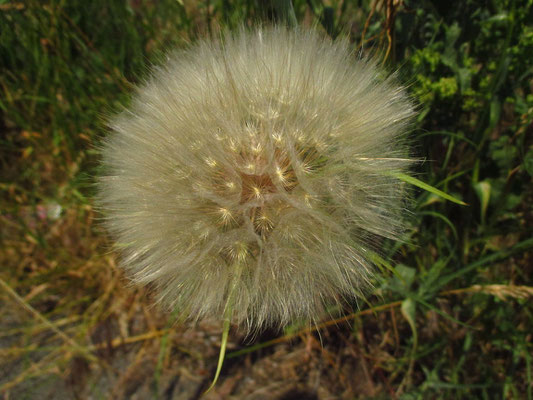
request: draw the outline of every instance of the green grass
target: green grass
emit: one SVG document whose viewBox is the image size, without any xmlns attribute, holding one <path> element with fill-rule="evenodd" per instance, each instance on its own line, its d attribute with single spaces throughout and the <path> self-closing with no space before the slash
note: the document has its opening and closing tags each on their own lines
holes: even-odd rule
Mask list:
<svg viewBox="0 0 533 400">
<path fill-rule="evenodd" d="M 323 347 L 316 346 L 318 334 L 295 328 L 274 338 L 261 337 L 247 347 L 231 337 L 227 369 L 222 372 L 221 384 L 248 372 L 231 360 L 256 364 L 275 355 L 291 339 L 302 340 L 313 356 L 337 372 L 357 360 L 365 365 L 365 379 L 373 390 L 358 391 L 350 381 L 326 375 L 321 378 L 336 396 L 344 392 L 355 398 L 532 398 L 533 266 L 533 184 L 533 96 L 531 82 L 533 74 L 533 1 L 527 0 L 480 2 L 405 1 L 394 7 L 386 1 L 334 0 L 294 0 L 294 15 L 299 24 L 316 26 L 330 36 L 349 35 L 355 50 L 377 53 L 407 86 L 419 105 L 419 117 L 412 135 L 414 155 L 426 161 L 417 167 L 416 177 L 440 192 L 414 181 L 413 224 L 402 243 L 384 243 L 383 275 L 369 304 L 337 321 L 327 321 L 319 328 Z M 106 134 L 105 119 L 127 102 L 137 84 L 147 77 L 150 65 L 163 59 L 165 51 L 226 28 L 277 19 L 276 8 L 253 0 L 217 0 L 193 2 L 171 0 L 111 1 L 54 0 L 0 1 L 0 217 L 1 263 L 0 356 L 10 368 L 0 374 L 0 394 L 17 398 L 35 398 L 60 380 L 81 396 L 88 393 L 104 398 L 130 392 L 134 369 L 147 353 L 154 361 L 150 377 L 152 394 L 160 393 L 160 383 L 176 357 L 190 367 L 215 372 L 216 349 L 211 343 L 192 345 L 180 324 L 168 324 L 168 316 L 154 308 L 149 291 L 128 287 L 92 206 L 94 176 L 98 170 L 98 141 Z M 113 366 L 120 348 L 135 357 L 117 378 L 119 389 L 100 385 L 99 375 Z M 468 205 L 456 204 L 441 197 L 442 192 Z M 295 340 L 289 350 L 305 346 Z M 204 389 L 211 375 L 205 372 Z"/>
</svg>

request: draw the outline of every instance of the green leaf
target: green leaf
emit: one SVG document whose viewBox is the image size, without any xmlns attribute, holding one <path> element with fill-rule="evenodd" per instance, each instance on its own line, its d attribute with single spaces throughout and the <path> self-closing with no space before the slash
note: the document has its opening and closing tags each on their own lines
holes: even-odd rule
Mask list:
<svg viewBox="0 0 533 400">
<path fill-rule="evenodd" d="M 402 302 L 401 307 L 401 312 L 404 317 L 410 326 L 412 331 L 415 338 L 417 337 L 417 331 L 415 321 L 416 307 L 416 303 L 411 298 L 407 298 Z"/>
<path fill-rule="evenodd" d="M 461 133 L 457 133 L 446 131 L 433 131 L 429 132 L 426 132 L 418 136 L 421 138 L 428 136 L 437 135 L 442 135 L 451 137 L 465 142 L 472 146 L 473 148 L 477 148 L 477 145 L 472 141 L 466 137 Z"/>
<path fill-rule="evenodd" d="M 395 267 L 395 275 L 389 284 L 390 290 L 406 295 L 409 291 L 410 288 L 414 280 L 417 271 L 413 268 L 405 265 L 400 264 Z"/>
<path fill-rule="evenodd" d="M 272 4 L 274 8 L 277 12 L 279 14 L 280 22 L 285 23 L 289 27 L 294 28 L 298 26 L 298 22 L 295 13 L 293 5 L 291 0 L 273 0 Z"/>
<path fill-rule="evenodd" d="M 446 267 L 449 262 L 450 258 L 448 257 L 447 259 L 441 258 L 434 262 L 427 272 L 422 278 L 422 282 L 418 290 L 420 296 L 431 295 L 435 294 L 438 290 L 439 287 L 437 283 L 440 277 L 442 272 Z"/>
<path fill-rule="evenodd" d="M 458 241 L 459 240 L 457 231 L 454 224 L 450 221 L 447 217 L 440 213 L 431 211 L 422 211 L 424 212 L 419 212 L 419 215 L 425 215 L 441 219 L 443 221 L 449 226 L 456 241 Z"/>
<path fill-rule="evenodd" d="M 533 148 L 526 153 L 523 163 L 524 168 L 530 176 L 533 176 Z"/>
<path fill-rule="evenodd" d="M 394 173 L 393 175 L 397 178 L 407 183 L 411 184 L 420 188 L 426 191 L 434 194 L 452 202 L 462 205 L 466 205 L 468 204 L 426 183 L 415 178 L 402 173 Z"/>
<path fill-rule="evenodd" d="M 500 119 L 501 109 L 501 104 L 499 100 L 496 97 L 491 101 L 490 106 L 489 123 L 489 127 L 488 129 L 492 130 L 496 125 Z"/>
<path fill-rule="evenodd" d="M 376 253 L 372 251 L 369 250 L 368 253 L 369 257 L 373 264 L 377 266 L 384 273 L 384 269 L 389 270 L 392 274 L 397 276 L 398 278 L 402 279 L 401 275 L 398 272 L 388 261 L 384 259 Z"/>
<path fill-rule="evenodd" d="M 473 327 L 458 320 L 448 314 L 428 303 L 422 299 L 418 297 L 417 296 L 416 301 L 435 312 L 439 315 L 457 324 L 470 329 L 474 329 Z"/>
<path fill-rule="evenodd" d="M 410 379 L 414 366 L 415 356 L 417 350 L 418 344 L 418 336 L 417 332 L 415 319 L 416 311 L 416 304 L 414 300 L 409 297 L 402 302 L 401 307 L 401 312 L 403 316 L 407 321 L 412 331 L 413 337 L 413 341 L 411 350 L 409 358 L 409 366 L 407 371 L 399 387 L 399 390 L 407 384 Z"/>
<path fill-rule="evenodd" d="M 518 243 L 512 247 L 508 249 L 499 251 L 491 254 L 480 259 L 448 275 L 439 281 L 439 284 L 441 287 L 454 280 L 460 277 L 470 271 L 483 266 L 487 264 L 496 262 L 504 259 L 514 254 L 522 252 L 529 249 L 533 248 L 533 238 L 530 238 Z"/>
<path fill-rule="evenodd" d="M 491 192 L 491 183 L 485 180 L 477 183 L 474 185 L 474 189 L 480 201 L 481 206 L 480 211 L 481 215 L 480 215 L 482 223 L 484 223 L 487 209 L 489 204 Z"/>
</svg>

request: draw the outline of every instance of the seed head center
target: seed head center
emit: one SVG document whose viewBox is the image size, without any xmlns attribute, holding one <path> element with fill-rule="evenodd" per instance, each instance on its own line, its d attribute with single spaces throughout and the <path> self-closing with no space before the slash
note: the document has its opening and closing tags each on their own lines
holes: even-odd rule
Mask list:
<svg viewBox="0 0 533 400">
<path fill-rule="evenodd" d="M 246 174 L 242 173 L 241 176 L 242 189 L 241 192 L 240 204 L 246 203 L 250 201 L 259 200 L 264 200 L 264 196 L 270 193 L 275 193 L 277 190 L 271 178 L 268 174 L 255 175 L 251 174 Z"/>
</svg>

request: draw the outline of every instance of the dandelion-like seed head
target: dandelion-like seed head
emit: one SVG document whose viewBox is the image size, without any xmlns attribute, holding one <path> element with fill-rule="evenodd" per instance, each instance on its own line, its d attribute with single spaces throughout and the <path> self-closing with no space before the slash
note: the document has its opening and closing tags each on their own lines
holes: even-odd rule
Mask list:
<svg viewBox="0 0 533 400">
<path fill-rule="evenodd" d="M 103 146 L 104 175 L 99 182 L 99 203 L 106 214 L 107 226 L 121 248 L 124 266 L 136 282 L 156 285 L 161 301 L 193 318 L 221 317 L 231 301 L 232 321 L 252 331 L 268 326 L 281 327 L 294 320 L 317 321 L 329 306 L 362 294 L 369 283 L 372 271 L 370 258 L 383 237 L 397 239 L 401 231 L 405 189 L 394 175 L 409 168 L 404 138 L 414 110 L 405 93 L 369 61 L 355 60 L 347 42 L 333 43 L 312 32 L 270 28 L 226 36 L 222 41 L 202 41 L 193 47 L 173 54 L 164 66 L 157 68 L 148 82 L 137 91 L 131 107 L 111 121 L 112 133 Z"/>
</svg>

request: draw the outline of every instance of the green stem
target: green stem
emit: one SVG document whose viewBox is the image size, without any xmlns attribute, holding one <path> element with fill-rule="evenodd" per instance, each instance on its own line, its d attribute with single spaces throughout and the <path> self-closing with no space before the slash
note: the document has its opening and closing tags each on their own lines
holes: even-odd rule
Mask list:
<svg viewBox="0 0 533 400">
<path fill-rule="evenodd" d="M 204 394 L 206 394 L 213 389 L 217 382 L 222 369 L 225 357 L 229 333 L 233 311 L 234 299 L 239 280 L 241 279 L 242 267 L 239 263 L 236 267 L 236 273 L 232 280 L 226 303 L 223 318 L 223 327 L 220 352 L 215 375 L 211 384 Z"/>
<path fill-rule="evenodd" d="M 207 394 L 215 386 L 217 382 L 222 369 L 223 364 L 225 357 L 228 338 L 229 334 L 231 318 L 233 308 L 230 303 L 231 299 L 229 299 L 224 313 L 223 330 L 222 334 L 221 345 L 217 367 L 215 375 L 211 384 L 204 394 Z"/>
</svg>

